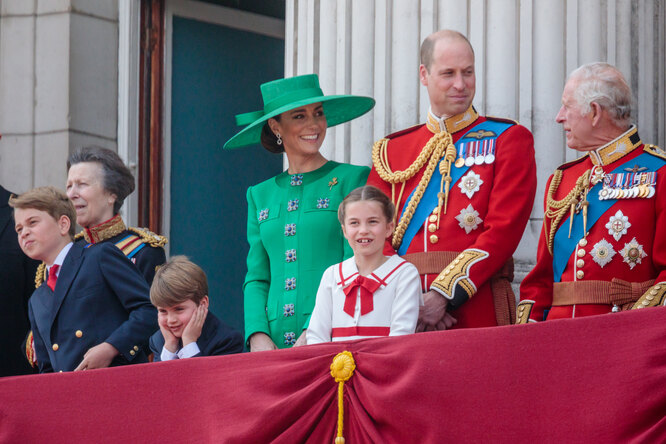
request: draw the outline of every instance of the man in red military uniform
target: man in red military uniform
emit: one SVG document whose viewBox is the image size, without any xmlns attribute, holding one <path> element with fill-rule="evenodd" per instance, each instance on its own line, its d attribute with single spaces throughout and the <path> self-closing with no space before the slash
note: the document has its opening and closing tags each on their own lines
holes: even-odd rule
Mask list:
<svg viewBox="0 0 666 444">
<path fill-rule="evenodd" d="M 426 37 L 421 49 L 420 81 L 427 89 L 430 101 L 427 122 L 391 135 L 377 142 L 373 148 L 373 168 L 367 182 L 382 189 L 395 203 L 398 215 L 397 226 L 387 250 L 395 249 L 400 255 L 416 265 L 422 277 L 425 304 L 421 311 L 417 331 L 466 327 L 479 327 L 509 324 L 513 321 L 515 300 L 510 284 L 513 269 L 511 257 L 521 238 L 532 208 L 536 186 L 536 172 L 532 134 L 528 130 L 512 121 L 479 116 L 472 106 L 475 90 L 474 52 L 468 40 L 459 32 L 443 30 Z"/>
<path fill-rule="evenodd" d="M 546 188 L 544 225 L 539 242 L 536 267 L 523 281 L 517 315 L 518 323 L 601 314 L 633 307 L 640 308 L 663 303 L 666 284 L 666 154 L 656 146 L 643 144 L 634 125 L 630 125 L 631 111 L 631 91 L 621 73 L 614 67 L 605 63 L 593 63 L 580 67 L 571 74 L 564 88 L 561 108 L 555 120 L 564 127 L 569 148 L 585 153 L 584 157 L 560 166 L 550 178 Z"/>
</svg>

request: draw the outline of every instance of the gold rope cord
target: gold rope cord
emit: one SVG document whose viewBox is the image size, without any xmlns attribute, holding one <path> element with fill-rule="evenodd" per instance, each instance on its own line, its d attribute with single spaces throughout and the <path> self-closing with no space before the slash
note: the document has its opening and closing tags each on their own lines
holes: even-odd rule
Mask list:
<svg viewBox="0 0 666 444">
<path fill-rule="evenodd" d="M 452 138 L 448 132 L 443 131 L 434 135 L 427 143 L 415 161 L 406 170 L 393 172 L 388 163 L 388 156 L 387 151 L 388 139 L 381 139 L 374 144 L 372 155 L 373 163 L 378 174 L 384 181 L 392 184 L 401 183 L 402 187 L 399 198 L 400 200 L 405 186 L 405 182 L 415 176 L 428 161 L 427 167 L 415 191 L 397 225 L 393 235 L 392 244 L 396 250 L 400 247 L 406 229 L 409 224 L 438 163 L 444 154 L 447 147 L 452 144 Z M 399 201 L 394 201 L 397 213 Z M 395 197 L 392 191 L 392 199 Z"/>
<path fill-rule="evenodd" d="M 553 254 L 553 245 L 555 234 L 560 223 L 571 207 L 576 205 L 579 201 L 579 197 L 587 192 L 589 184 L 590 170 L 586 171 L 583 175 L 578 178 L 574 187 L 564 198 L 558 201 L 554 200 L 553 196 L 560 184 L 562 177 L 562 170 L 556 170 L 554 174 L 547 193 L 547 209 L 544 216 L 544 220 L 550 220 L 550 226 L 547 246 L 550 253 Z"/>
</svg>

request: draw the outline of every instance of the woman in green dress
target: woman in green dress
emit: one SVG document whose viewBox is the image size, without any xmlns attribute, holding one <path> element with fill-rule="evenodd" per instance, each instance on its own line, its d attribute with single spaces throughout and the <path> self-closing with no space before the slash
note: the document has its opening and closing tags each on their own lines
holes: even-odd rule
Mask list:
<svg viewBox="0 0 666 444">
<path fill-rule="evenodd" d="M 319 86 L 318 76 L 313 74 L 271 81 L 260 86 L 265 109 L 236 116 L 238 125 L 249 125 L 225 143 L 226 150 L 260 142 L 270 152 L 287 154 L 288 170 L 247 190 L 248 212 L 247 237 L 250 246 L 247 259 L 248 270 L 244 285 L 245 338 L 251 351 L 271 350 L 305 344 L 305 331 L 314 305 L 316 293 L 323 272 L 329 266 L 351 256 L 351 251 L 345 241 L 337 217 L 338 205 L 350 191 L 366 183 L 369 168 L 328 161 L 320 152 L 327 128 L 353 119 L 369 111 L 374 105 L 373 98 L 347 95 L 324 96 Z"/>
</svg>

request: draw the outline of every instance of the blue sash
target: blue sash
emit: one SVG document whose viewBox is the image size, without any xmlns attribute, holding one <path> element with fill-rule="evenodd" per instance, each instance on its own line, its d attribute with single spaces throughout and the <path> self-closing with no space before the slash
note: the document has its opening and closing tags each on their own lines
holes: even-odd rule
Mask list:
<svg viewBox="0 0 666 444">
<path fill-rule="evenodd" d="M 570 239 L 569 236 L 569 216 L 563 219 L 554 236 L 553 259 L 553 274 L 554 282 L 560 282 L 565 268 L 579 241 L 584 236 L 583 227 L 583 217 L 574 218 Z M 589 231 L 604 213 L 617 202 L 617 199 L 613 200 L 599 200 L 598 196 L 603 183 L 599 182 L 588 191 L 587 195 L 587 199 L 589 203 L 587 219 L 587 230 Z M 650 171 L 655 171 L 664 165 L 664 160 L 650 154 L 644 153 L 639 156 L 623 163 L 611 172 L 612 174 L 623 172 L 626 167 L 637 165 L 640 167 L 645 167 Z"/>
<path fill-rule="evenodd" d="M 415 236 L 438 202 L 438 194 L 440 190 L 441 182 L 442 177 L 438 167 L 436 167 L 420 201 L 410 222 L 406 229 L 401 245 L 398 250 L 399 255 L 404 255 Z M 502 133 L 513 125 L 512 123 L 507 123 L 490 120 L 487 120 L 473 127 L 462 136 L 455 145 L 459 153 L 461 144 L 472 141 L 480 140 L 476 138 L 466 138 L 470 133 L 482 130 L 494 133 L 493 136 L 484 138 L 481 140 L 490 140 L 498 138 Z M 452 167 L 450 172 L 452 179 L 449 190 L 452 190 L 457 181 L 465 174 L 470 167 L 466 166 L 459 168 L 452 164 Z M 416 189 L 414 188 L 407 199 L 401 213 L 403 215 Z"/>
</svg>

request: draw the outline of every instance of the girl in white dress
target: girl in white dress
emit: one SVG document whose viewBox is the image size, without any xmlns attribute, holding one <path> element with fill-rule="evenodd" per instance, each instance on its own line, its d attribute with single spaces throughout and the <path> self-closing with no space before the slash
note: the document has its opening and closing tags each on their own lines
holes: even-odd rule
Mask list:
<svg viewBox="0 0 666 444">
<path fill-rule="evenodd" d="M 344 235 L 354 252 L 354 257 L 329 267 L 324 273 L 317 293 L 315 305 L 307 332 L 307 344 L 335 341 L 344 341 L 371 337 L 394 336 L 414 333 L 418 317 L 422 294 L 418 271 L 414 266 L 397 255 L 387 256 L 383 255 L 386 239 L 392 234 L 394 227 L 393 217 L 395 209 L 389 198 L 380 190 L 372 186 L 363 186 L 352 191 L 339 206 L 338 215 Z"/>
</svg>

